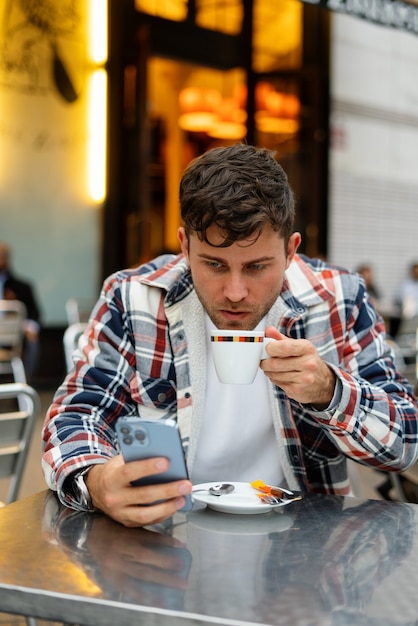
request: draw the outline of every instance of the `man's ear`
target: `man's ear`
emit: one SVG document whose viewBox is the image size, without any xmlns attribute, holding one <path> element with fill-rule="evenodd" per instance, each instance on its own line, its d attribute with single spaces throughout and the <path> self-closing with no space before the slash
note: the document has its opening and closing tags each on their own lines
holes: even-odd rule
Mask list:
<svg viewBox="0 0 418 626">
<path fill-rule="evenodd" d="M 187 260 L 188 260 L 189 256 L 189 245 L 188 238 L 185 231 L 184 227 L 179 227 L 178 231 L 177 232 L 177 237 L 180 244 L 182 253 L 184 254 Z"/>
<path fill-rule="evenodd" d="M 301 235 L 299 232 L 295 232 L 290 236 L 287 248 L 287 267 L 289 266 L 293 259 L 301 242 Z"/>
</svg>

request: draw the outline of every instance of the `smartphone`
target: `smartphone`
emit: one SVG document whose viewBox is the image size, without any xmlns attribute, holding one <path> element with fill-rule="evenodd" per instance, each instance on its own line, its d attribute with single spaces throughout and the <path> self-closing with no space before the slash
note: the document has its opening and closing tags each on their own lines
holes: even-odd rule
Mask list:
<svg viewBox="0 0 418 626">
<path fill-rule="evenodd" d="M 120 447 L 124 460 L 128 462 L 162 456 L 168 458 L 170 465 L 167 471 L 138 479 L 132 482 L 133 486 L 166 483 L 189 478 L 180 436 L 176 422 L 172 420 L 148 421 L 136 418 L 123 418 L 117 421 L 116 426 Z M 191 494 L 186 494 L 186 504 L 180 511 L 189 511 L 193 504 Z"/>
</svg>

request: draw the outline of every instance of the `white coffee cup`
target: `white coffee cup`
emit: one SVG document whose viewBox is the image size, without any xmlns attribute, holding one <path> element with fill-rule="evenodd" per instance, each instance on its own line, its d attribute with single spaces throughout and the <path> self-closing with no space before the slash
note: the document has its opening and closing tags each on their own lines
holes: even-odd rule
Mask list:
<svg viewBox="0 0 418 626">
<path fill-rule="evenodd" d="M 216 372 L 220 382 L 230 384 L 251 384 L 255 379 L 261 360 L 268 357 L 264 347 L 271 339 L 265 337 L 263 331 L 225 330 L 219 330 L 215 329 L 211 331 L 211 343 L 212 351 Z"/>
</svg>

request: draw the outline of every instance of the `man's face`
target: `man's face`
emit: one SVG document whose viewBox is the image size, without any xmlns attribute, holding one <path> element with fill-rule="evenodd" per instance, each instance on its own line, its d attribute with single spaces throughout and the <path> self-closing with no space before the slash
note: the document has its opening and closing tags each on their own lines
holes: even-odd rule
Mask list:
<svg viewBox="0 0 418 626">
<path fill-rule="evenodd" d="M 243 240 L 225 248 L 214 247 L 199 239 L 196 234 L 191 234 L 188 241 L 183 227 L 179 229 L 178 235 L 182 250 L 189 262 L 196 292 L 213 323 L 220 329 L 235 329 L 250 330 L 256 327 L 272 306 L 281 291 L 285 271 L 292 259 L 300 243 L 300 233 L 293 233 L 286 248 L 284 239 L 268 225 L 264 229 L 257 240 Z M 208 240 L 216 244 L 223 242 L 222 232 L 217 226 L 212 226 L 207 230 Z"/>
</svg>

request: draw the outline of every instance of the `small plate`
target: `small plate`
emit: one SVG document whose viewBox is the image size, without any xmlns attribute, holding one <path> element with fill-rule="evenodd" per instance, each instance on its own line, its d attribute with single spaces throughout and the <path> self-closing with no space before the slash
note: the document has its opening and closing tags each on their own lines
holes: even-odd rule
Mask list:
<svg viewBox="0 0 418 626">
<path fill-rule="evenodd" d="M 230 482 L 235 486 L 234 492 L 219 496 L 210 495 L 204 491 L 196 493 L 192 492 L 194 500 L 204 503 L 210 508 L 218 512 L 234 514 L 265 514 L 276 508 L 286 506 L 287 502 L 271 505 L 262 503 L 257 496 L 257 491 L 248 483 L 242 482 L 222 481 L 224 482 Z M 194 485 L 193 490 L 207 489 L 222 482 L 220 481 Z"/>
</svg>

